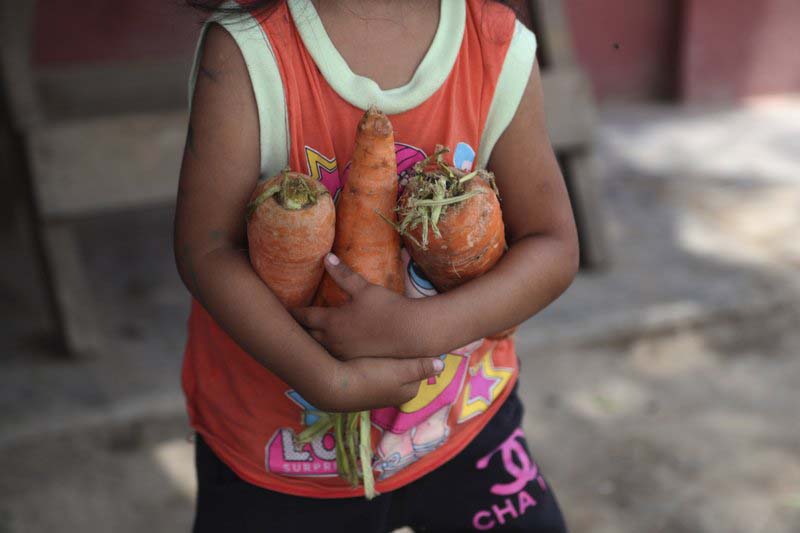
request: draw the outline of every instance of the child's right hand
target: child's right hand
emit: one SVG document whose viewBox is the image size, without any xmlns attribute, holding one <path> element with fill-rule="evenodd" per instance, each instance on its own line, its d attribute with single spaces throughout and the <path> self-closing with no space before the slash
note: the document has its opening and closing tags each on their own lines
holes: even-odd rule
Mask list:
<svg viewBox="0 0 800 533">
<path fill-rule="evenodd" d="M 438 375 L 444 368 L 444 362 L 438 358 L 418 358 L 406 359 L 365 357 L 342 362 L 336 366 L 330 380 L 328 389 L 313 403 L 319 409 L 329 412 L 345 411 L 350 412 L 400 405 L 414 398 L 419 390 L 420 382 Z"/>
</svg>

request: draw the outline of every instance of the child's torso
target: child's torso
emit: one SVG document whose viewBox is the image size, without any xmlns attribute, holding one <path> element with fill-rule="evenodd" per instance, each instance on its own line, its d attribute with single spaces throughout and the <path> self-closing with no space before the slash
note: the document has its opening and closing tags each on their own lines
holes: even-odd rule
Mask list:
<svg viewBox="0 0 800 533">
<path fill-rule="evenodd" d="M 476 165 L 498 79 L 514 28 L 514 15 L 502 8 L 486 11 L 482 0 L 442 2 L 442 17 L 432 45 L 407 85 L 384 92 L 373 80 L 353 74 L 332 44 L 310 3 L 297 1 L 281 6 L 260 24 L 268 42 L 263 53 L 272 52 L 279 73 L 285 101 L 285 130 L 286 160 L 292 170 L 304 172 L 321 181 L 335 197 L 347 179 L 356 125 L 366 107 L 375 103 L 386 110 L 394 126 L 400 187 L 415 163 L 430 155 L 438 144 L 451 147 L 451 164 L 466 170 Z M 299 448 L 293 436 L 317 419 L 314 407 L 238 347 L 197 302 L 193 303 L 184 368 L 183 382 L 192 423 L 221 458 L 245 480 L 273 490 L 311 497 L 345 497 L 360 494 L 336 477 L 334 435 L 327 434 Z M 418 396 L 401 406 L 372 411 L 374 456 L 378 492 L 405 485 L 454 456 L 480 431 L 511 390 L 519 371 L 512 339 L 498 340 L 481 340 L 442 356 L 446 368 L 440 375 L 420 384 Z M 407 297 L 433 296 L 435 290 L 404 253 Z M 480 26 L 489 18 L 501 38 L 496 42 L 481 36 Z M 262 127 L 262 138 L 271 131 Z"/>
</svg>

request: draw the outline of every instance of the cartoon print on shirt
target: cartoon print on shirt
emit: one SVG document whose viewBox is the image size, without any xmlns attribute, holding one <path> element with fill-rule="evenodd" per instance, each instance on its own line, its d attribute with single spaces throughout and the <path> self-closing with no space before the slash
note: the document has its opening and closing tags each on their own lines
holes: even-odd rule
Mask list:
<svg viewBox="0 0 800 533">
<path fill-rule="evenodd" d="M 279 474 L 290 476 L 329 477 L 337 475 L 337 470 L 335 446 L 335 440 L 332 431 L 317 437 L 305 445 L 299 445 L 296 440 L 296 434 L 292 428 L 281 428 L 274 433 L 265 448 L 265 462 L 267 470 Z M 301 408 L 300 420 L 302 425 L 307 426 L 311 425 L 318 421 L 320 416 L 317 409 L 300 395 L 297 391 L 289 389 L 284 393 L 287 397 Z"/>
<path fill-rule="evenodd" d="M 441 446 L 449 438 L 448 415 L 461 390 L 466 372 L 468 357 L 455 354 L 442 355 L 445 367 L 442 373 L 421 383 L 419 393 L 413 399 L 398 407 L 390 407 L 373 410 L 371 416 L 372 422 L 384 431 L 376 449 L 378 459 L 374 466 L 380 473 L 379 479 L 386 479 L 401 469 Z"/>
<path fill-rule="evenodd" d="M 406 297 L 415 298 L 430 296 L 437 294 L 435 287 L 427 279 L 416 264 L 409 258 L 405 248 L 401 253 L 403 256 L 403 260 L 406 264 L 405 289 Z"/>
<path fill-rule="evenodd" d="M 374 467 L 379 473 L 379 479 L 385 479 L 443 445 L 449 436 L 448 418 L 453 405 L 457 404 L 467 381 L 472 388 L 466 392 L 461 407 L 459 423 L 485 411 L 507 384 L 510 374 L 503 368 L 494 368 L 491 364 L 491 352 L 486 355 L 476 369 L 468 370 L 470 356 L 483 343 L 481 339 L 450 353 L 440 356 L 445 365 L 441 374 L 420 383 L 418 394 L 404 405 L 373 410 L 371 414 L 371 422 L 383 432 L 377 443 Z M 333 433 L 327 433 L 302 446 L 297 444 L 294 429 L 281 427 L 271 438 L 266 447 L 266 466 L 269 471 L 290 476 L 336 476 L 335 441 Z M 337 196 L 346 181 L 351 164 L 347 164 L 340 175 L 335 158 L 328 158 L 306 145 L 306 156 L 309 174 L 321 182 Z M 401 250 L 405 268 L 405 293 L 407 297 L 418 298 L 436 295 L 437 291 L 405 250 Z M 402 189 L 415 164 L 427 158 L 424 151 L 411 145 L 395 143 L 398 168 L 398 192 Z M 301 408 L 300 422 L 305 428 L 320 420 L 315 408 L 293 389 L 284 394 Z M 466 143 L 459 143 L 454 154 L 454 164 L 464 170 L 471 170 L 476 152 Z M 483 368 L 486 361 L 490 366 Z"/>
<path fill-rule="evenodd" d="M 472 170 L 475 160 L 475 150 L 468 144 L 460 141 L 456 146 L 453 155 L 453 163 L 455 167 L 465 172 L 469 172 Z"/>
<path fill-rule="evenodd" d="M 320 411 L 317 409 L 300 395 L 296 390 L 288 390 L 285 394 L 288 398 L 301 407 L 302 411 L 301 418 L 301 422 L 304 426 L 308 426 L 312 425 L 319 420 L 320 416 L 316 413 Z"/>
<path fill-rule="evenodd" d="M 397 162 L 398 179 L 401 186 L 404 186 L 413 168 L 416 163 L 424 160 L 427 156 L 424 151 L 414 146 L 402 143 L 396 142 L 395 147 Z"/>
<path fill-rule="evenodd" d="M 503 390 L 510 380 L 513 374 L 513 369 L 493 366 L 492 349 L 482 357 L 481 361 L 469 370 L 469 374 L 462 399 L 461 409 L 458 419 L 458 423 L 462 423 L 486 411 Z"/>
<path fill-rule="evenodd" d="M 328 190 L 332 195 L 334 201 L 337 199 L 343 182 L 340 179 L 336 158 L 327 158 L 318 151 L 308 146 L 305 146 L 305 151 L 308 175 L 321 182 Z"/>
<path fill-rule="evenodd" d="M 273 435 L 265 447 L 265 464 L 267 471 L 288 476 L 315 477 L 331 477 L 337 475 L 335 440 L 331 432 L 321 435 L 304 445 L 298 445 L 295 432 L 290 428 L 280 428 Z"/>
<path fill-rule="evenodd" d="M 456 403 L 461 392 L 470 355 L 481 343 L 475 342 L 459 350 L 441 356 L 445 366 L 440 374 L 421 383 L 418 394 L 411 400 L 400 406 L 373 410 L 371 420 L 384 431 L 376 450 L 378 458 L 374 466 L 380 473 L 379 479 L 385 479 L 441 446 L 449 436 L 447 421 L 452 405 Z M 437 291 L 413 263 L 406 250 L 401 253 L 407 272 L 405 291 L 407 297 L 418 298 L 435 295 Z"/>
</svg>

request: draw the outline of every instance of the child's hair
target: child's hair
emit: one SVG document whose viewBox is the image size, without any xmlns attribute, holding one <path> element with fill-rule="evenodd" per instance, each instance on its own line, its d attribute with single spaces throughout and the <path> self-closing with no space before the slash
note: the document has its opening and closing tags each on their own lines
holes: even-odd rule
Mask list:
<svg viewBox="0 0 800 533">
<path fill-rule="evenodd" d="M 211 13 L 231 13 L 254 12 L 256 11 L 267 12 L 277 6 L 283 0 L 239 0 L 236 6 L 220 6 L 225 0 L 186 0 L 188 5 L 203 11 Z M 516 12 L 518 9 L 518 2 L 514 0 L 490 0 L 507 6 Z"/>
<path fill-rule="evenodd" d="M 268 10 L 275 7 L 282 0 L 241 0 L 234 6 L 221 6 L 225 0 L 187 0 L 187 4 L 191 7 L 210 13 L 232 13 L 251 12 L 261 10 Z"/>
<path fill-rule="evenodd" d="M 245 13 L 250 13 L 259 20 L 265 19 L 285 0 L 239 0 L 224 6 L 225 0 L 186 0 L 187 5 L 210 14 L 233 15 Z M 516 17 L 525 20 L 520 10 L 521 0 L 484 0 L 484 9 L 491 4 L 497 4 L 505 6 L 513 11 Z M 506 38 L 499 36 L 504 33 L 498 28 L 482 26 L 482 30 L 488 37 L 496 42 L 502 42 Z"/>
</svg>

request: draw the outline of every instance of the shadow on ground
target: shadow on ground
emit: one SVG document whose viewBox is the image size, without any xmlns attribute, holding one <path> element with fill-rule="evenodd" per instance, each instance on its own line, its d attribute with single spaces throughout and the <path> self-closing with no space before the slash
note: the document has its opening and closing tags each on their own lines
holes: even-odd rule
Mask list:
<svg viewBox="0 0 800 533">
<path fill-rule="evenodd" d="M 796 383 L 800 382 L 797 273 L 800 262 L 796 233 L 800 218 L 800 167 L 795 141 L 800 133 L 781 116 L 794 116 L 796 103 L 782 114 L 771 111 L 761 120 L 758 135 L 735 132 L 753 122 L 752 111 L 678 114 L 673 110 L 616 110 L 603 117 L 598 153 L 612 249 L 612 267 L 605 272 L 583 273 L 561 300 L 521 327 L 518 337 L 526 415 L 525 426 L 535 455 L 555 488 L 574 532 L 787 532 L 800 531 L 800 432 L 796 420 Z M 189 298 L 173 270 L 170 209 L 116 215 L 85 222 L 81 235 L 111 348 L 89 359 L 65 360 L 53 352 L 31 249 L 11 225 L 0 229 L 0 238 L 9 253 L 0 266 L 0 471 L 0 531 L 186 531 L 190 525 L 194 490 L 191 450 L 178 382 Z M 728 170 L 725 161 L 746 150 L 780 162 L 780 168 L 766 164 Z M 704 150 L 697 149 L 693 130 L 704 131 Z"/>
</svg>

